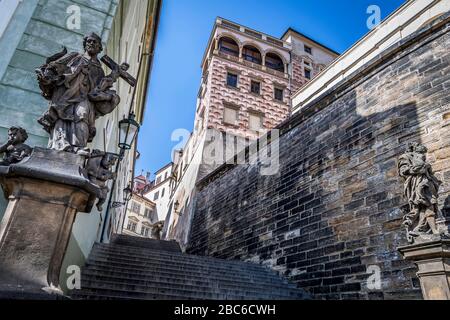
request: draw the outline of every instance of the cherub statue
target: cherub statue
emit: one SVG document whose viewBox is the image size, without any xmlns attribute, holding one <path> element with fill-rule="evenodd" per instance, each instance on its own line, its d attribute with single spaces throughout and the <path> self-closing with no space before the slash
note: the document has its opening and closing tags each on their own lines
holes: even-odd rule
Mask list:
<svg viewBox="0 0 450 320">
<path fill-rule="evenodd" d="M 8 141 L 0 147 L 0 153 L 4 153 L 3 159 L 0 163 L 1 166 L 8 166 L 12 164 L 17 163 L 21 161 L 26 157 L 30 156 L 33 149 L 24 143 L 28 138 L 26 130 L 22 128 L 18 127 L 11 127 L 8 132 Z"/>
<path fill-rule="evenodd" d="M 438 206 L 438 190 L 441 183 L 435 176 L 431 166 L 426 160 L 427 148 L 420 144 L 414 143 L 409 146 L 408 151 L 399 158 L 398 169 L 400 176 L 405 179 L 404 192 L 409 204 L 409 211 L 404 217 L 403 225 L 406 225 L 408 240 L 410 242 L 414 242 L 414 238 L 426 234 L 440 234 L 437 226 L 436 219 L 442 216 Z"/>
<path fill-rule="evenodd" d="M 82 171 L 83 175 L 100 188 L 100 192 L 98 196 L 97 209 L 102 212 L 103 208 L 102 205 L 105 203 L 109 190 L 107 183 L 108 180 L 114 180 L 117 178 L 117 174 L 111 171 L 117 159 L 117 155 L 110 153 L 104 152 L 97 150 L 93 150 L 93 151 L 88 159 L 85 167 Z"/>
</svg>

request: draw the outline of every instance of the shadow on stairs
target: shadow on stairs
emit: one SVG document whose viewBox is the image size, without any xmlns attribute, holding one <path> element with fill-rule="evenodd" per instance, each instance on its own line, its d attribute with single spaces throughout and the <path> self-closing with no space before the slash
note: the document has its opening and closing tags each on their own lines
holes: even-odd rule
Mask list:
<svg viewBox="0 0 450 320">
<path fill-rule="evenodd" d="M 239 261 L 230 261 L 208 257 L 183 254 L 177 242 L 148 239 L 119 235 L 115 235 L 110 244 L 95 244 L 91 253 L 81 274 L 81 290 L 72 290 L 71 295 L 72 299 L 107 300 L 115 299 L 162 300 L 284 300 L 310 299 L 309 295 L 303 290 L 290 283 L 272 270 L 260 265 Z"/>
</svg>

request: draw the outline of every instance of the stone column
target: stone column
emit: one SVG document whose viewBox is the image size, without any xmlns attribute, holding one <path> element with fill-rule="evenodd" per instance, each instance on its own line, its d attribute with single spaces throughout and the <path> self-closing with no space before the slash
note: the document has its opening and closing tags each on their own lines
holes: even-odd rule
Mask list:
<svg viewBox="0 0 450 320">
<path fill-rule="evenodd" d="M 418 269 L 417 275 L 420 281 L 423 296 L 425 300 L 450 300 L 450 240 L 438 236 L 440 240 L 415 243 L 414 244 L 398 248 L 398 249 L 405 259 L 412 261 L 417 265 Z"/>
<path fill-rule="evenodd" d="M 216 37 L 214 40 L 214 47 L 213 54 L 218 54 L 219 52 L 219 41 Z"/>
<path fill-rule="evenodd" d="M 69 153 L 39 148 L 35 148 L 30 158 L 26 159 L 19 163 L 5 167 L 0 167 L 0 183 L 9 202 L 5 215 L 0 225 L 0 296 L 18 298 L 41 297 L 46 291 L 50 293 L 62 293 L 59 289 L 59 278 L 63 261 L 77 212 L 90 212 L 98 191 L 82 174 L 81 169 L 84 165 L 84 157 Z"/>
</svg>

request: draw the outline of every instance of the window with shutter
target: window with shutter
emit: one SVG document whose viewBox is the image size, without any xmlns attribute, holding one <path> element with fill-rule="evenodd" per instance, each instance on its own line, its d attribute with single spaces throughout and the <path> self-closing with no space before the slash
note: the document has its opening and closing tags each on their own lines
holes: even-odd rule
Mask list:
<svg viewBox="0 0 450 320">
<path fill-rule="evenodd" d="M 249 129 L 255 131 L 260 131 L 263 127 L 263 118 L 262 114 L 254 113 L 250 113 L 249 116 Z"/>
<path fill-rule="evenodd" d="M 236 125 L 238 121 L 238 109 L 230 106 L 224 106 L 224 123 L 229 124 Z"/>
</svg>

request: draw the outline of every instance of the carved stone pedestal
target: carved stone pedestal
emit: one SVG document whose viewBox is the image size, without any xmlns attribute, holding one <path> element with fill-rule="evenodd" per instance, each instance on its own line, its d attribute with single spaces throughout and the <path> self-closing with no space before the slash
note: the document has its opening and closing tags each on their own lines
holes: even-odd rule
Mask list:
<svg viewBox="0 0 450 320">
<path fill-rule="evenodd" d="M 398 249 L 405 259 L 412 261 L 418 266 L 418 270 L 417 275 L 420 281 L 423 296 L 425 300 L 450 300 L 450 240 L 444 238 L 438 235 L 434 235 L 435 240 L 427 241 L 421 243 L 420 241 L 414 244 L 398 248 Z"/>
<path fill-rule="evenodd" d="M 79 155 L 39 148 L 35 148 L 31 156 L 19 163 L 5 167 L 0 165 L 0 180 L 5 196 L 9 198 L 9 203 L 3 219 L 0 225 L 0 296 L 8 298 L 45 298 L 45 292 L 54 293 L 59 293 L 59 278 L 61 267 L 70 237 L 73 223 L 78 212 L 90 212 L 94 203 L 98 189 L 93 185 L 82 175 L 80 170 L 83 166 L 85 159 Z"/>
</svg>

